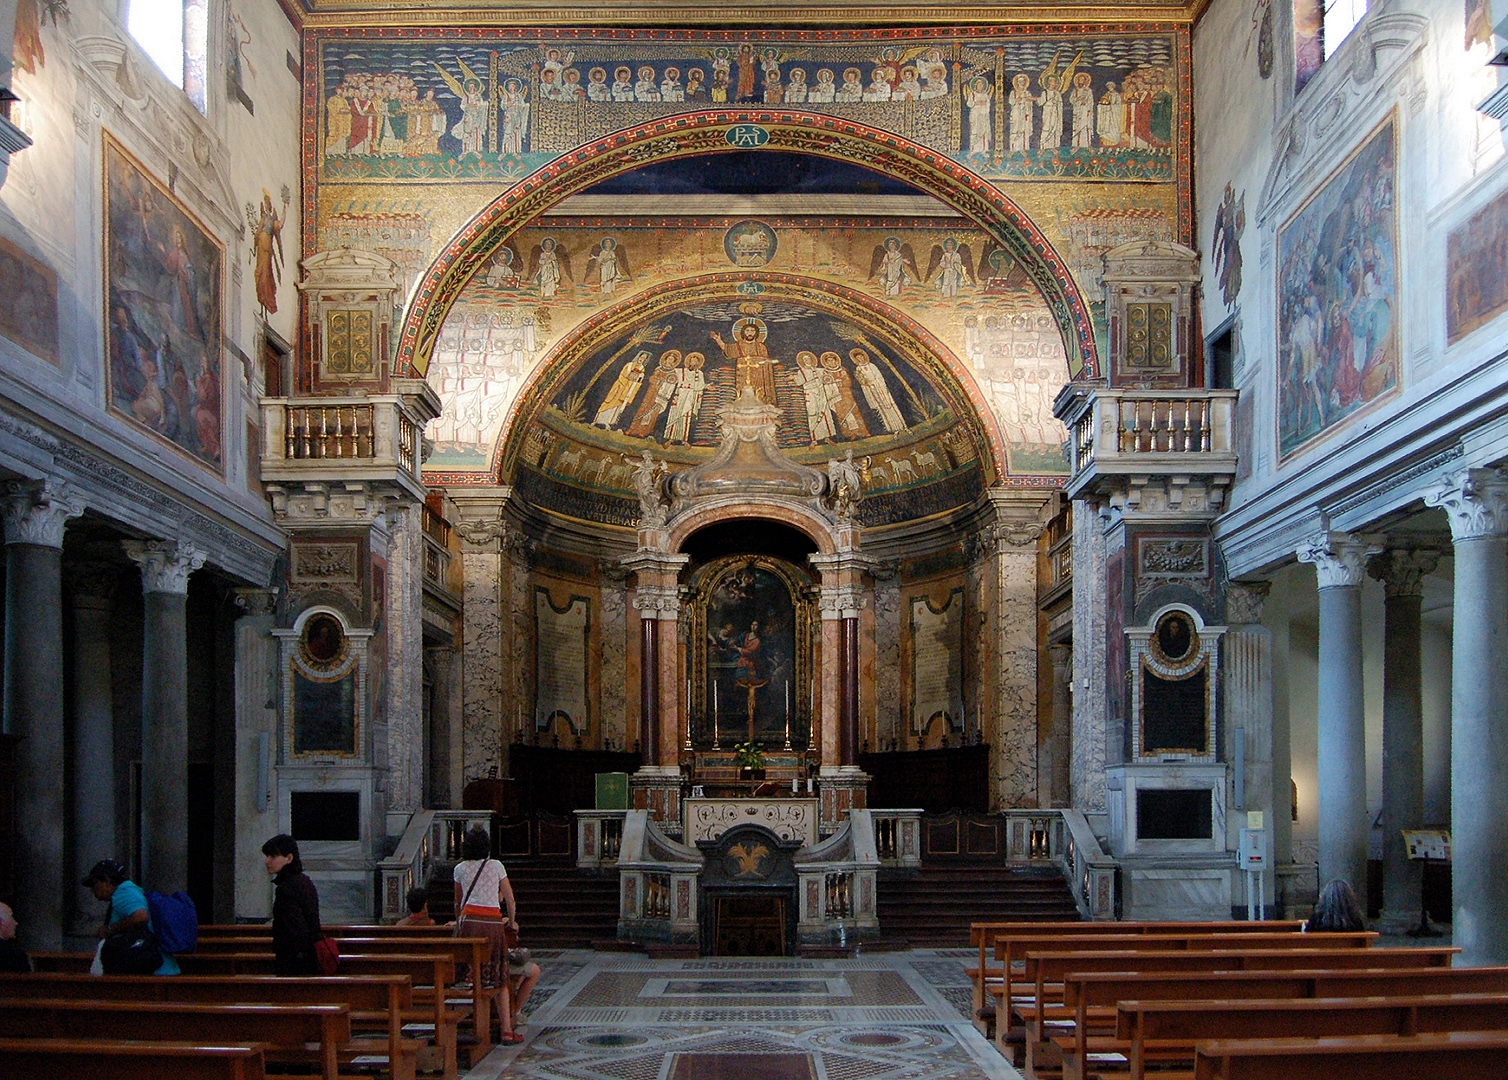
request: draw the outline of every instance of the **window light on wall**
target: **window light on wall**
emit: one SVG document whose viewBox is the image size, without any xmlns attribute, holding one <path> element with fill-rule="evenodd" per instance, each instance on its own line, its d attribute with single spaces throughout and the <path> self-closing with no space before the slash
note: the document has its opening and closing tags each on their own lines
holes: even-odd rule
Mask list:
<svg viewBox="0 0 1508 1080">
<path fill-rule="evenodd" d="M 1324 11 L 1323 30 L 1324 58 L 1329 59 L 1364 16 L 1368 9 L 1367 0 L 1327 0 Z"/>
<path fill-rule="evenodd" d="M 130 0 L 127 12 L 127 30 L 172 84 L 182 89 L 202 114 L 206 109 L 207 0 Z"/>
</svg>

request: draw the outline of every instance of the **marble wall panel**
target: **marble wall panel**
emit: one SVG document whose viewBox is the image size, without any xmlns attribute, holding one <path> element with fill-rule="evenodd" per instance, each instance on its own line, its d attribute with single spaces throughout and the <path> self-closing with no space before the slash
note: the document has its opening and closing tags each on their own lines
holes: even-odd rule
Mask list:
<svg viewBox="0 0 1508 1080">
<path fill-rule="evenodd" d="M 600 590 L 600 670 L 601 674 L 600 707 L 601 732 L 604 745 L 617 749 L 627 745 L 626 710 L 627 686 L 627 591 L 624 581 L 603 581 Z"/>
<path fill-rule="evenodd" d="M 997 668 L 995 757 L 995 805 L 999 808 L 1035 806 L 1037 785 L 1037 641 L 1036 608 L 1037 551 L 1034 539 L 1023 545 L 1003 545 L 995 557 L 997 591 L 996 610 Z"/>
<path fill-rule="evenodd" d="M 391 534 L 388 546 L 386 619 L 388 640 L 387 703 L 388 771 L 387 775 L 388 810 L 413 811 L 423 803 L 423 764 L 425 745 L 422 716 L 423 670 L 422 609 L 423 541 L 417 504 L 390 512 Z"/>
<path fill-rule="evenodd" d="M 898 580 L 877 582 L 874 589 L 875 709 L 876 749 L 903 748 L 906 733 L 902 718 L 904 696 L 902 691 L 900 589 Z"/>
</svg>

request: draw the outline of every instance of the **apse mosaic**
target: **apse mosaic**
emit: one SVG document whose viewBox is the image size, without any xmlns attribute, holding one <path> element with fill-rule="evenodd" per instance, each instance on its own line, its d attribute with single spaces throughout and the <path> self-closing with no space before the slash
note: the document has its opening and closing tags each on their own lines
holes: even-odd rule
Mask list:
<svg viewBox="0 0 1508 1080">
<path fill-rule="evenodd" d="M 551 161 L 610 133 L 690 112 L 723 106 L 784 106 L 840 117 L 896 134 L 958 160 L 985 177 L 1172 182 L 1188 152 L 1187 38 L 1169 28 L 1128 29 L 1109 34 L 1052 34 L 1007 27 L 962 37 L 925 30 L 884 34 L 797 31 L 748 33 L 579 31 L 544 36 L 496 29 L 421 31 L 330 30 L 310 39 L 309 67 L 321 73 L 306 103 L 318 133 L 311 150 L 323 182 L 516 181 Z"/>
<path fill-rule="evenodd" d="M 428 431 L 436 446 L 425 468 L 431 474 L 492 474 L 508 410 L 530 372 L 568 332 L 625 295 L 669 282 L 694 281 L 750 263 L 841 284 L 909 315 L 944 342 L 969 370 L 1000 424 L 1012 475 L 1062 475 L 1062 427 L 1051 415 L 1051 401 L 1068 377 L 1068 362 L 1059 329 L 1037 291 L 1011 257 L 979 231 L 955 220 L 895 219 L 876 228 L 857 228 L 852 220 L 804 219 L 668 219 L 627 223 L 572 220 L 518 233 L 471 280 L 442 331 L 428 374 L 444 410 Z M 742 350 L 769 349 L 776 360 L 756 378 L 784 411 L 780 440 L 790 451 L 905 437 L 926 427 L 939 407 L 929 388 L 898 359 L 870 350 L 860 364 L 855 328 L 832 331 L 827 319 L 769 306 L 755 321 L 742 320 L 731 303 L 696 316 L 679 314 L 660 330 L 641 329 L 644 340 L 621 342 L 622 355 L 603 357 L 607 369 L 574 387 L 554 407 L 562 420 L 630 440 L 628 451 L 658 442 L 671 448 L 717 445 L 716 412 L 740 386 L 737 365 L 729 359 Z M 931 468 L 925 458 L 905 464 L 871 454 L 871 477 L 919 479 L 914 470 Z M 597 469 L 627 492 L 627 463 L 617 462 Z M 752 279 L 735 287 L 756 304 L 763 286 Z M 847 381 L 848 391 L 827 405 L 824 389 Z"/>
<path fill-rule="evenodd" d="M 827 460 L 852 453 L 865 490 L 860 517 L 870 525 L 924 516 L 965 504 L 977 495 L 983 483 L 979 434 L 964 396 L 936 363 L 848 320 L 809 304 L 780 299 L 744 299 L 733 297 L 682 303 L 651 318 L 614 328 L 605 340 L 526 399 L 510 454 L 500 469 L 524 495 L 565 515 L 628 526 L 639 516 L 633 481 L 634 463 L 647 448 L 677 470 L 709 459 L 721 442 L 720 412 L 745 391 L 779 410 L 775 441 L 790 458 L 825 469 Z M 455 399 L 453 365 L 439 375 L 441 398 Z"/>
</svg>

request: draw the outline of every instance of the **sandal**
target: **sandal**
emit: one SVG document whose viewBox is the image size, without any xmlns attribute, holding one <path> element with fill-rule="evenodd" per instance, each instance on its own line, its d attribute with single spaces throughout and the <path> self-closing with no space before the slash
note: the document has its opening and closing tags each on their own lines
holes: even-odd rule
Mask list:
<svg viewBox="0 0 1508 1080">
<path fill-rule="evenodd" d="M 499 1036 L 498 1041 L 500 1045 L 514 1045 L 523 1043 L 525 1041 L 523 1035 L 516 1032 L 504 1032 Z"/>
</svg>

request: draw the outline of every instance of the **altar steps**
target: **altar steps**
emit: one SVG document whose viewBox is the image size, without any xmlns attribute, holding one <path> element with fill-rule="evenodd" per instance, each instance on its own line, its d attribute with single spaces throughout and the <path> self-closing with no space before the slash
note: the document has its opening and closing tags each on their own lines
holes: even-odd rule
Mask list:
<svg viewBox="0 0 1508 1080">
<path fill-rule="evenodd" d="M 595 942 L 616 940 L 619 898 L 617 873 L 595 874 L 577 869 L 574 865 L 552 862 L 508 859 L 508 876 L 514 890 L 523 943 L 533 949 L 592 949 Z M 454 902 L 449 864 L 429 882 L 430 915 L 441 923 L 451 919 Z"/>
<path fill-rule="evenodd" d="M 878 913 L 883 941 L 919 948 L 967 947 L 971 921 L 1045 921 L 1076 920 L 1079 914 L 1068 885 L 1056 868 L 1014 868 L 1001 865 L 931 866 L 916 871 L 882 871 L 878 883 Z"/>
</svg>

